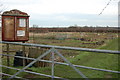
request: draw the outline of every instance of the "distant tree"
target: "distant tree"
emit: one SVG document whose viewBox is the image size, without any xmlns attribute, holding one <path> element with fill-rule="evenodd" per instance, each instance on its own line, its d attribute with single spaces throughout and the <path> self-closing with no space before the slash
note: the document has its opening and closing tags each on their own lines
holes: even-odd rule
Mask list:
<svg viewBox="0 0 120 80">
<path fill-rule="evenodd" d="M 38 28 L 38 25 L 34 24 L 33 27 L 34 28 Z"/>
<path fill-rule="evenodd" d="M 75 26 L 69 26 L 69 28 L 76 28 L 80 27 L 76 24 L 73 25 Z"/>
<path fill-rule="evenodd" d="M 82 26 L 85 27 L 89 27 L 87 26 Z"/>
<path fill-rule="evenodd" d="M 74 27 L 78 27 L 78 25 L 76 24 L 74 24 Z"/>
</svg>

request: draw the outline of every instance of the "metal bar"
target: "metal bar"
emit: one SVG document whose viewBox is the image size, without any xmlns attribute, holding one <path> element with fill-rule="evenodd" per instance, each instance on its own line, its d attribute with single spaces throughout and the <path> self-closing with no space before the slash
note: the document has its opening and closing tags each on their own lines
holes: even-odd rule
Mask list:
<svg viewBox="0 0 120 80">
<path fill-rule="evenodd" d="M 70 50 L 83 51 L 93 52 L 104 53 L 109 53 L 116 54 L 120 54 L 120 51 L 104 50 L 96 49 L 84 48 L 72 47 L 58 46 L 47 45 L 37 44 L 24 43 L 10 42 L 4 41 L 0 41 L 0 43 L 9 44 L 19 45 L 30 46 L 40 47 L 49 48 L 53 48 L 53 47 L 57 49 L 64 49 L 62 50 L 66 49 L 64 50 Z"/>
<path fill-rule="evenodd" d="M 60 56 L 65 62 L 69 64 L 69 66 L 75 70 L 78 74 L 82 76 L 82 78 L 86 78 L 86 80 L 88 80 L 88 78 L 80 71 L 75 67 L 63 56 L 62 57 L 62 53 L 61 55 L 55 48 L 54 51 L 54 52 Z"/>
<path fill-rule="evenodd" d="M 102 71 L 106 72 L 119 73 L 120 75 L 120 72 L 118 71 L 109 70 L 97 68 L 90 67 L 78 65 L 75 65 L 73 64 L 74 67 L 82 68 L 94 70 Z M 68 65 L 70 64 L 58 62 L 54 62 L 57 64 Z"/>
<path fill-rule="evenodd" d="M 7 54 L 9 55 L 9 44 L 6 44 L 7 50 Z M 9 66 L 9 65 L 10 60 L 9 62 L 9 57 L 8 55 L 7 57 L 7 66 Z"/>
<path fill-rule="evenodd" d="M 54 80 L 54 52 L 53 50 L 52 52 L 52 67 L 50 68 L 52 68 L 51 72 L 52 76 L 52 80 Z M 54 48 L 52 49 L 54 50 Z"/>
<path fill-rule="evenodd" d="M 12 76 L 12 75 L 4 73 L 0 73 L 1 75 Z M 14 77 L 17 78 L 25 80 L 29 80 L 27 79 L 16 76 Z"/>
<path fill-rule="evenodd" d="M 25 46 L 22 46 L 23 53 L 23 57 L 25 57 Z M 23 66 L 25 66 L 25 59 L 23 59 Z M 23 43 L 25 43 L 24 40 Z"/>
<path fill-rule="evenodd" d="M 9 78 L 11 79 L 15 77 L 17 75 L 22 72 L 26 69 L 32 65 L 40 59 L 44 57 L 46 55 L 51 52 L 52 49 L 51 49 L 47 51 L 41 55 L 37 58 L 35 58 L 37 59 L 33 61 L 26 66 L 22 69 L 16 73 L 11 77 Z"/>
<path fill-rule="evenodd" d="M 48 77 L 52 78 L 52 76 L 50 75 L 43 74 L 30 71 L 24 70 L 24 72 L 25 72 L 38 75 Z M 0 67 L 3 67 L 15 70 L 22 70 L 20 69 L 15 68 L 2 65 L 0 65 Z M 66 80 L 68 80 L 60 77 L 54 76 L 54 78 L 62 79 Z"/>
<path fill-rule="evenodd" d="M 78 65 L 74 65 L 73 63 L 73 66 L 81 68 L 89 69 L 94 70 L 102 71 L 115 73 L 120 73 L 119 71 L 116 71 L 103 69 L 90 67 Z M 12 57 L 23 58 L 21 59 L 25 58 L 23 59 L 35 60 L 34 58 L 30 58 L 18 56 L 10 55 L 4 54 L 0 54 L 1 55 L 6 56 L 10 56 Z M 59 62 L 55 62 L 54 60 L 55 65 L 56 64 L 68 65 L 70 64 Z M 52 63 L 52 61 L 46 60 L 38 60 L 44 62 Z"/>
</svg>

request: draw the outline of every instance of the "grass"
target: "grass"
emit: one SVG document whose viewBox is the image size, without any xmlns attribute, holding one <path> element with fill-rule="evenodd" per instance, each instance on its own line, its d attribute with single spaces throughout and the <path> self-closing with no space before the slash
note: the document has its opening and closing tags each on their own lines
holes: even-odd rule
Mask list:
<svg viewBox="0 0 120 80">
<path fill-rule="evenodd" d="M 95 33 L 85 32 L 87 33 L 81 32 L 76 32 L 62 33 L 64 32 L 59 33 L 55 32 L 56 33 L 52 32 L 54 33 L 50 33 L 38 34 L 39 33 L 34 34 L 34 38 L 33 36 L 30 36 L 30 40 L 34 40 L 35 43 L 42 44 L 51 45 L 66 46 L 78 47 L 89 48 L 94 48 L 98 47 L 98 45 L 88 44 L 81 44 L 84 43 L 94 43 L 98 41 L 105 41 L 108 39 L 106 38 L 111 38 L 112 35 L 114 39 L 115 36 L 116 37 L 117 34 L 113 33 Z M 81 38 L 82 38 L 86 39 L 84 41 L 78 40 L 76 40 Z"/>
<path fill-rule="evenodd" d="M 92 67 L 106 69 L 112 70 L 116 70 L 116 71 L 120 70 L 119 68 L 118 70 L 118 56 L 117 54 L 113 54 L 99 53 L 83 52 L 79 53 L 75 58 L 70 59 L 72 58 L 66 58 L 71 61 L 70 62 L 74 64 L 87 66 Z M 55 68 L 55 74 L 56 76 L 60 76 L 66 78 L 81 78 L 73 69 L 68 66 L 60 65 L 56 65 Z M 79 68 L 80 71 L 84 73 L 87 77 L 92 78 L 118 78 L 118 74 L 108 72 L 98 71 L 85 69 Z M 107 44 L 99 48 L 100 49 L 114 50 L 118 50 L 118 45 L 117 47 L 118 42 L 118 39 L 113 39 L 115 40 L 108 41 Z M 48 74 L 49 73 L 50 75 L 50 70 L 52 70 L 48 67 L 46 68 L 29 68 L 32 69 L 34 71 L 40 72 L 46 74 Z"/>
<path fill-rule="evenodd" d="M 75 64 L 80 64 L 81 65 L 93 67 L 107 69 L 113 70 L 117 70 L 117 72 L 119 68 L 118 67 L 118 54 L 113 54 L 101 53 L 97 53 L 85 52 L 75 57 L 71 62 Z M 106 45 L 99 48 L 99 49 L 114 50 L 118 50 L 118 39 L 113 39 L 115 40 L 112 40 L 108 42 L 107 43 Z M 100 76 L 95 73 L 94 72 L 95 75 L 94 76 L 102 77 L 104 76 Z M 117 75 L 118 74 L 114 75 L 111 75 L 111 77 L 116 77 Z M 97 73 L 102 74 L 104 73 L 99 71 L 99 72 Z M 85 72 L 88 73 L 89 73 L 89 69 L 88 71 Z"/>
<path fill-rule="evenodd" d="M 119 41 L 119 38 L 116 39 L 107 41 L 106 44 L 108 45 L 100 47 L 99 49 L 114 50 L 118 50 L 118 49 L 120 46 L 118 45 Z"/>
</svg>

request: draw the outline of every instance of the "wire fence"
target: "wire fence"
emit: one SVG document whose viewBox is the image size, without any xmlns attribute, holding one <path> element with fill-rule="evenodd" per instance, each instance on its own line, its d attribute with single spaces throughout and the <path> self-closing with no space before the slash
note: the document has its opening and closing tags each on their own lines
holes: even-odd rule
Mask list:
<svg viewBox="0 0 120 80">
<path fill-rule="evenodd" d="M 67 50 L 82 51 L 93 52 L 97 52 L 96 54 L 104 53 L 105 54 L 112 54 L 117 55 L 115 54 L 120 54 L 120 51 L 105 50 L 93 49 L 86 48 L 70 47 L 59 46 L 45 45 L 38 44 L 22 43 L 12 42 L 0 41 L 1 44 L 7 44 L 8 48 L 7 46 L 7 54 L 0 54 L 0 55 L 5 56 L 7 56 L 7 66 L 1 64 L 0 67 L 1 67 L 13 70 L 17 70 L 17 72 L 13 75 L 8 74 L 4 73 L 0 73 L 2 75 L 4 75 L 9 76 L 9 80 L 15 78 L 20 78 L 25 80 L 29 80 L 27 79 L 16 76 L 22 72 L 30 73 L 33 74 L 41 76 L 49 77 L 53 79 L 55 78 L 65 80 L 69 80 L 67 79 L 56 76 L 55 77 L 55 73 L 53 72 L 55 72 L 54 67 L 55 69 L 55 64 L 57 64 L 69 66 L 78 73 L 81 77 L 87 79 L 85 80 L 90 80 L 77 68 L 82 68 L 87 69 L 100 71 L 109 72 L 120 74 L 120 71 L 109 70 L 105 69 L 95 68 L 86 66 L 78 65 L 73 64 L 69 61 L 58 51 L 59 49 L 62 50 Z M 47 51 L 44 52 L 40 55 L 36 57 L 38 58 L 31 58 L 24 56 L 18 56 L 11 54 L 9 54 L 9 45 L 18 45 L 23 46 L 24 49 L 26 47 L 24 46 L 34 47 L 39 48 L 37 47 L 47 48 Z M 51 75 L 44 74 L 31 71 L 29 71 L 26 69 L 30 67 L 37 62 L 38 61 L 44 62 L 51 63 Z M 22 65 L 25 66 L 21 69 L 16 68 L 9 66 L 10 64 L 9 65 L 10 60 L 9 59 L 10 57 L 19 58 L 24 60 L 23 63 L 25 63 L 25 60 L 31 60 L 31 62 L 29 64 L 25 65 L 26 64 Z M 55 61 L 55 55 L 57 55 L 65 61 L 63 62 L 59 62 Z M 45 57 L 47 55 L 50 54 L 51 56 L 51 60 L 44 60 L 43 57 Z M 25 52 L 24 53 L 25 55 Z"/>
</svg>

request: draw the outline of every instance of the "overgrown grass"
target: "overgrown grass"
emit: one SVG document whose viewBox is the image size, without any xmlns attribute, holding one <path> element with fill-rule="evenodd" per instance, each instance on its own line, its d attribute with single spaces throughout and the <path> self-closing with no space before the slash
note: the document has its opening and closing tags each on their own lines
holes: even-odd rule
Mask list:
<svg viewBox="0 0 120 80">
<path fill-rule="evenodd" d="M 101 45 L 91 44 L 94 43 L 101 41 L 105 41 L 112 38 L 115 38 L 117 34 L 115 33 L 95 33 L 85 32 L 87 33 L 81 32 L 65 33 L 61 32 L 63 33 L 54 32 L 56 33 L 45 33 L 43 34 L 37 33 L 33 36 L 35 37 L 31 36 L 30 35 L 30 40 L 34 40 L 32 41 L 38 44 L 52 45 L 65 46 L 77 47 L 90 48 L 95 48 Z M 81 38 L 85 39 L 83 41 L 78 39 L 82 39 Z M 92 43 L 90 44 L 82 44 L 84 43 Z"/>
<path fill-rule="evenodd" d="M 120 71 L 120 69 L 118 69 L 118 55 L 116 54 L 99 53 L 90 52 L 76 51 L 75 52 L 71 50 L 61 51 L 60 49 L 60 52 L 67 53 L 71 53 L 73 54 L 70 56 L 74 56 L 74 58 L 71 58 L 67 56 L 65 57 L 72 63 L 78 65 L 88 66 L 91 67 L 107 69 L 119 71 L 118 70 Z M 35 37 L 36 40 L 42 44 L 57 45 L 55 44 L 62 46 L 67 45 L 65 46 L 69 46 L 73 45 L 75 47 L 90 47 L 87 45 L 88 46 L 82 45 L 81 44 L 82 41 L 78 40 L 51 40 L 51 42 L 49 42 L 49 39 L 41 39 L 37 37 Z M 57 76 L 65 78 L 81 78 L 81 76 L 76 73 L 72 68 L 68 66 L 60 65 L 56 64 L 55 67 L 55 76 Z M 98 71 L 86 69 L 78 68 L 79 70 L 89 78 L 117 78 L 118 76 L 118 74 L 107 72 Z M 118 50 L 118 39 L 112 39 L 114 40 L 110 40 L 106 42 L 105 43 L 104 45 L 98 48 L 95 46 L 98 50 L 99 49 L 114 50 Z M 30 70 L 41 73 L 51 75 L 51 67 L 30 67 L 32 68 L 27 68 Z M 19 76 L 30 78 L 46 78 L 42 76 L 32 75 L 34 74 L 21 73 Z M 3 68 L 3 71 L 12 74 L 16 73 L 18 71 L 11 71 L 13 70 L 8 71 L 7 69 Z M 78 55 L 75 56 L 74 53 Z M 21 68 L 23 67 L 18 67 Z M 91 43 L 93 43 L 92 41 Z"/>
<path fill-rule="evenodd" d="M 74 64 L 87 66 L 92 67 L 105 69 L 116 70 L 116 71 L 120 70 L 119 68 L 118 70 L 118 54 L 113 54 L 101 53 L 85 52 L 80 52 L 79 55 L 78 55 L 74 58 L 70 59 L 72 58 L 67 58 L 70 62 Z M 60 65 L 56 65 L 55 68 L 55 74 L 56 76 L 60 76 L 66 78 L 80 78 L 82 77 L 78 75 L 73 69 L 68 66 Z M 80 71 L 84 73 L 87 77 L 92 78 L 118 78 L 118 74 L 114 73 L 100 71 L 90 70 L 86 69 L 78 68 Z M 114 50 L 118 50 L 118 39 L 113 39 L 115 40 L 108 41 L 107 44 L 99 48 L 99 49 Z M 50 70 L 52 70 L 48 67 L 46 68 L 29 68 L 32 69 L 34 71 L 40 72 L 46 74 L 48 74 L 49 73 L 50 75 Z"/>
</svg>

